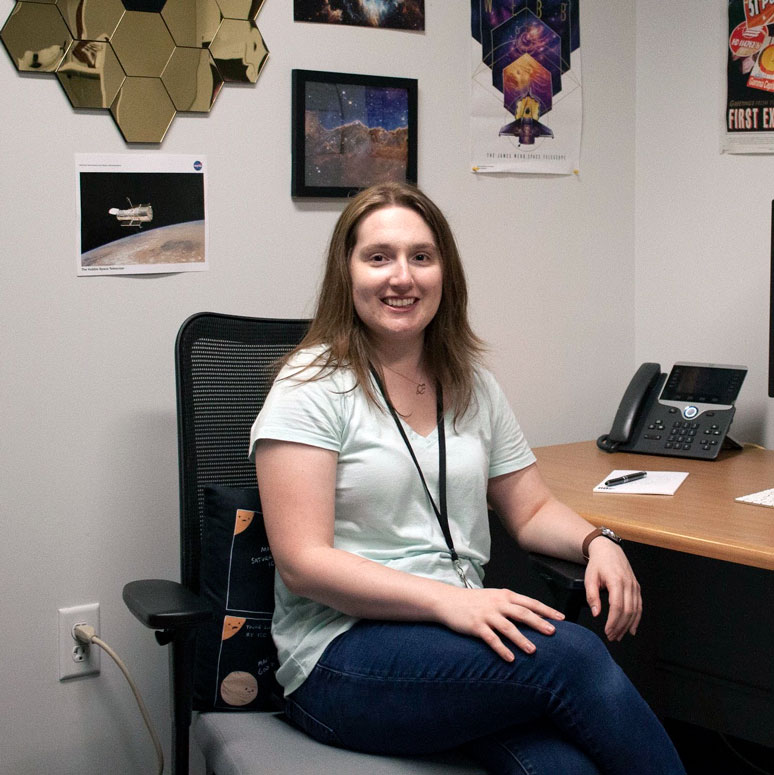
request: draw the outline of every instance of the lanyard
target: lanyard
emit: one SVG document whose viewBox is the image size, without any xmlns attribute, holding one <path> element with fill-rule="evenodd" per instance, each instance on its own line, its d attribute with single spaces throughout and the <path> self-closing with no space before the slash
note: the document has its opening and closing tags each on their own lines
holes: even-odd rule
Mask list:
<svg viewBox="0 0 774 775">
<path fill-rule="evenodd" d="M 413 461 L 419 475 L 421 482 L 442 530 L 455 570 L 466 588 L 470 587 L 461 561 L 455 549 L 450 530 L 447 510 L 446 491 L 446 447 L 442 389 L 439 381 L 436 385 L 436 409 L 438 436 L 439 458 L 439 508 L 430 492 L 420 465 L 396 411 L 387 397 L 386 392 L 376 371 L 371 364 L 370 370 L 390 412 Z"/>
</svg>

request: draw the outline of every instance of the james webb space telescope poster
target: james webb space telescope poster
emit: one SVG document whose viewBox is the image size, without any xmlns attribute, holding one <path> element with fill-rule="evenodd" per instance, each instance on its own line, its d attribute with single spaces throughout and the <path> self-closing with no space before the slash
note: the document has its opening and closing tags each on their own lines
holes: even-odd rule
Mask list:
<svg viewBox="0 0 774 775">
<path fill-rule="evenodd" d="M 582 123 L 582 104 L 579 11 L 580 0 L 471 0 L 472 68 L 472 113 L 471 118 L 473 171 L 478 173 L 501 172 L 568 174 L 578 171 Z"/>
</svg>

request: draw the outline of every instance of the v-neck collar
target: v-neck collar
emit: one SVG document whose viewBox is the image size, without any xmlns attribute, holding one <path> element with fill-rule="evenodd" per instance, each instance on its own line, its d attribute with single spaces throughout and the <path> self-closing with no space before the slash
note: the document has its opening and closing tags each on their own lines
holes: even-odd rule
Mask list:
<svg viewBox="0 0 774 775">
<path fill-rule="evenodd" d="M 438 436 L 438 425 L 436 424 L 428 434 L 424 435 L 412 427 L 410 423 L 401 415 L 396 410 L 396 414 L 405 431 L 413 438 L 425 444 L 432 442 L 435 443 Z M 383 407 L 390 415 L 390 408 L 386 396 L 377 380 L 374 372 L 372 371 L 370 377 L 375 387 L 379 390 Z"/>
<path fill-rule="evenodd" d="M 427 435 L 423 435 L 411 426 L 409 422 L 403 417 L 399 415 L 399 420 L 406 431 L 412 438 L 425 444 L 436 443 L 438 434 L 438 428 L 437 423 Z"/>
</svg>

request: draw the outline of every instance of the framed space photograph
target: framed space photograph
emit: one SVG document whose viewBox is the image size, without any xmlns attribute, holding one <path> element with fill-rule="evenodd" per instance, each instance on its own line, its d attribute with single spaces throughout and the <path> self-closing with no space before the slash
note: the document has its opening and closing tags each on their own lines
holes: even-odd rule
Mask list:
<svg viewBox="0 0 774 775">
<path fill-rule="evenodd" d="M 347 197 L 373 184 L 385 182 L 417 182 L 417 81 L 413 79 L 302 70 L 293 70 L 292 149 L 292 195 L 296 197 Z"/>
</svg>

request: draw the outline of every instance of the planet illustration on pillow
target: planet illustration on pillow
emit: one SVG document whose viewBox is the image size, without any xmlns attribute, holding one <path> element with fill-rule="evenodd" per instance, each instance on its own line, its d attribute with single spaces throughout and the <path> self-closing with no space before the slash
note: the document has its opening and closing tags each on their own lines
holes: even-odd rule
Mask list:
<svg viewBox="0 0 774 775">
<path fill-rule="evenodd" d="M 236 512 L 236 517 L 234 535 L 237 535 L 245 531 L 253 521 L 255 515 L 254 511 L 239 509 Z"/>
<path fill-rule="evenodd" d="M 228 615 L 224 617 L 224 621 L 222 635 L 222 640 L 227 640 L 239 632 L 246 622 L 246 617 L 237 617 Z"/>
<path fill-rule="evenodd" d="M 254 700 L 257 695 L 258 689 L 257 679 L 250 673 L 243 671 L 235 671 L 228 674 L 221 683 L 221 696 L 225 703 L 232 706 L 243 706 L 248 704 Z"/>
</svg>

